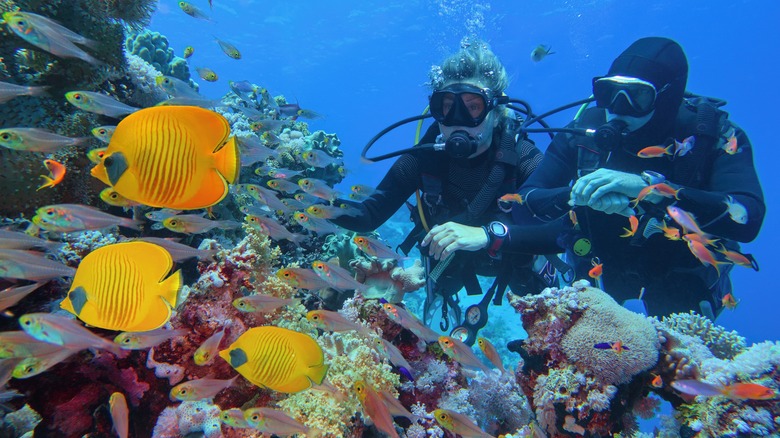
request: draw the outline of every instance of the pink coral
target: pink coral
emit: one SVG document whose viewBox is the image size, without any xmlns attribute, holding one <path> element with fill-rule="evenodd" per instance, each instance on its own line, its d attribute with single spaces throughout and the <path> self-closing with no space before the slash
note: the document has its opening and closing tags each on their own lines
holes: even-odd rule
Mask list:
<svg viewBox="0 0 780 438">
<path fill-rule="evenodd" d="M 541 428 L 554 437 L 565 433 L 560 429 L 566 420 L 566 431 L 585 430 L 588 434 L 610 435 L 623 429 L 622 414 L 633 399 L 641 396 L 641 385 L 624 385 L 636 376 L 640 379 L 647 378 L 642 372 L 654 366 L 658 360 L 660 345 L 658 333 L 650 320 L 625 310 L 604 292 L 590 287 L 588 281 L 579 281 L 563 289 L 550 288 L 537 295 L 520 297 L 509 294 L 510 303 L 520 313 L 528 338 L 523 341 L 519 352 L 524 360 L 524 370 L 515 374 L 526 395 L 531 399 Z M 618 354 L 614 351 L 594 348 L 595 344 L 621 341 L 631 349 Z"/>
<path fill-rule="evenodd" d="M 397 303 L 401 301 L 405 293 L 415 291 L 422 287 L 425 283 L 425 275 L 421 263 L 418 259 L 413 266 L 406 268 L 397 265 L 397 261 L 392 259 L 368 259 L 359 257 L 350 261 L 349 265 L 356 271 L 356 281 L 366 284 L 370 289 L 365 294 L 366 298 L 383 298 L 392 303 Z"/>
</svg>

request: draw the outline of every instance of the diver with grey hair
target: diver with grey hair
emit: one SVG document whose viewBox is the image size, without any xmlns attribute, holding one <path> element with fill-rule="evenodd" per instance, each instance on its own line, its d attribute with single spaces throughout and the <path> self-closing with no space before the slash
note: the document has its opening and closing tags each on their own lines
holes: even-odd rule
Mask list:
<svg viewBox="0 0 780 438">
<path fill-rule="evenodd" d="M 428 280 L 424 319 L 428 323 L 439 301 L 443 301 L 441 330 L 449 330 L 448 311 L 453 311 L 454 333 L 470 345 L 475 339 L 475 334 L 487 321 L 486 307 L 493 296 L 498 305 L 507 285 L 517 294 L 537 293 L 549 284 L 543 276 L 533 270 L 535 233 L 514 232 L 510 222 L 511 201 L 500 201 L 504 195 L 511 194 L 528 178 L 541 161 L 543 155 L 527 137 L 516 135 L 522 119 L 510 102 L 522 102 L 530 110 L 524 102 L 510 99 L 503 93 L 508 85 L 507 73 L 500 61 L 483 41 L 470 41 L 431 72 L 432 93 L 429 99 L 429 111 L 435 120 L 416 147 L 374 159 L 401 155 L 372 194 L 360 203 L 350 203 L 363 213 L 353 217 L 342 216 L 331 221 L 342 227 L 359 232 L 372 231 L 385 222 L 417 191 L 418 206 L 411 209 L 415 227 L 400 248 L 406 254 L 418 243 L 428 272 Z M 465 285 L 468 295 L 483 294 L 475 275 L 497 277 L 477 308 L 468 308 L 462 321 L 457 294 Z M 393 125 L 376 137 L 367 145 L 363 155 L 378 137 L 398 125 Z"/>
</svg>

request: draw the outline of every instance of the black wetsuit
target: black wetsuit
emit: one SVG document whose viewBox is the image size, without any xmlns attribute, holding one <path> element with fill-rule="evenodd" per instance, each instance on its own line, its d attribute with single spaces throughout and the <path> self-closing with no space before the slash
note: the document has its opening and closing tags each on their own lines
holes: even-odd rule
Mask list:
<svg viewBox="0 0 780 438">
<path fill-rule="evenodd" d="M 430 151 L 402 155 L 394 164 L 369 198 L 360 203 L 349 203 L 361 210 L 363 214 L 352 217 L 343 216 L 333 220 L 335 224 L 351 230 L 362 232 L 374 230 L 392 216 L 416 190 L 421 189 L 425 204 L 435 204 L 438 196 L 429 196 L 430 186 L 440 184 L 441 203 L 431 208 L 433 220 L 428 216 L 429 226 L 451 221 L 473 226 L 481 226 L 498 219 L 510 226 L 510 240 L 506 241 L 502 252 L 522 253 L 523 265 L 530 265 L 531 257 L 536 251 L 528 246 L 516 244 L 511 238 L 516 227 L 512 226 L 510 215 L 499 211 L 496 199 L 491 199 L 488 209 L 475 220 L 465 220 L 467 206 L 478 194 L 487 179 L 493 164 L 493 159 L 501 139 L 501 129 L 495 129 L 492 147 L 484 153 L 472 159 L 456 160 L 444 152 Z M 523 143 L 514 173 L 506 178 L 497 196 L 515 192 L 537 167 L 543 157 L 541 153 L 532 143 Z M 473 253 L 460 250 L 459 257 L 480 275 L 495 275 L 495 270 L 490 269 L 491 262 L 484 249 Z M 438 124 L 432 124 L 419 144 L 433 143 L 439 133 Z M 509 285 L 516 289 L 515 282 Z M 424 231 L 418 237 L 421 241 Z M 517 229 L 517 235 L 523 234 Z"/>
<path fill-rule="evenodd" d="M 656 232 L 647 239 L 619 237 L 629 226 L 628 218 L 617 214 L 605 214 L 586 207 L 577 207 L 575 211 L 581 231 L 572 230 L 568 217 L 571 183 L 577 179 L 579 148 L 593 149 L 592 141 L 568 134 L 558 134 L 548 148 L 541 165 L 519 191 L 525 198 L 524 207 L 516 208 L 515 220 L 520 224 L 528 214 L 547 221 L 555 221 L 561 226 L 569 229 L 559 241 L 563 248 L 571 250 L 571 246 L 578 238 L 586 237 L 592 244 L 592 252 L 582 257 L 576 257 L 577 278 L 587 278 L 592 257 L 598 257 L 603 265 L 603 288 L 619 302 L 637 297 L 641 288 L 645 288 L 644 300 L 651 315 L 666 315 L 677 312 L 699 311 L 699 301 L 709 300 L 715 310 L 721 308 L 720 298 L 730 290 L 727 265 L 720 265 L 720 279 L 712 267 L 706 267 L 692 255 L 684 241 L 673 241 Z M 752 147 L 745 133 L 733 124 L 740 152 L 730 155 L 710 142 L 711 151 L 703 151 L 706 145 L 700 144 L 685 157 L 638 158 L 637 152 L 644 147 L 657 144 L 667 145 L 675 138 L 681 141 L 690 134 L 693 127 L 675 125 L 667 134 L 667 140 L 659 142 L 657 134 L 649 138 L 643 133 L 628 137 L 628 144 L 610 153 L 596 149 L 602 160 L 601 167 L 637 174 L 649 169 L 664 174 L 671 185 L 680 184 L 679 200 L 665 200 L 654 207 L 645 202 L 639 205 L 654 210 L 659 218 L 665 211 L 665 206 L 671 203 L 695 216 L 703 231 L 721 239 L 748 243 L 757 236 L 765 213 L 763 194 L 754 168 Z M 702 153 L 709 153 L 708 159 L 695 158 L 702 161 L 702 179 L 692 185 L 686 185 L 681 181 L 693 179 L 688 175 L 680 175 L 681 169 L 691 171 L 690 167 L 680 166 L 683 161 Z M 730 218 L 725 202 L 729 195 L 747 209 L 748 223 L 740 224 Z M 604 120 L 604 110 L 591 108 L 582 116 L 584 120 Z M 598 122 L 590 125 L 579 123 L 570 126 L 597 128 Z"/>
</svg>

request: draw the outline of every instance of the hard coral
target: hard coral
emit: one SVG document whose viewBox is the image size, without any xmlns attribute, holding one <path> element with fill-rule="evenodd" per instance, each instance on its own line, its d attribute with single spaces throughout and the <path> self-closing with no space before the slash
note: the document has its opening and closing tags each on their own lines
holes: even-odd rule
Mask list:
<svg viewBox="0 0 780 438">
<path fill-rule="evenodd" d="M 355 270 L 357 281 L 367 285 L 370 289 L 364 294 L 366 298 L 383 298 L 392 304 L 401 302 L 405 293 L 416 291 L 425 284 L 425 274 L 421 263 L 418 259 L 413 266 L 406 269 L 398 265 L 396 260 L 388 259 L 364 258 L 360 257 L 349 262 L 349 266 Z"/>
<path fill-rule="evenodd" d="M 125 41 L 125 47 L 128 52 L 140 57 L 147 62 L 164 75 L 174 76 L 186 82 L 190 79 L 189 69 L 181 67 L 188 65 L 185 59 L 175 56 L 173 50 L 169 46 L 167 38 L 158 32 L 147 30 L 143 30 L 137 33 L 129 33 Z"/>
<path fill-rule="evenodd" d="M 618 304 L 606 293 L 594 288 L 586 288 L 578 292 L 578 299 L 587 306 L 581 317 L 563 337 L 561 347 L 571 363 L 576 363 L 578 368 L 590 374 L 603 383 L 617 385 L 628 382 L 636 375 L 652 367 L 657 363 L 660 346 L 654 326 L 646 317 L 628 310 Z M 629 349 L 619 354 L 614 351 L 594 348 L 595 344 L 620 342 Z"/>
<path fill-rule="evenodd" d="M 533 398 L 533 406 L 542 429 L 551 435 L 564 434 L 564 424 L 567 430 L 577 430 L 581 427 L 591 434 L 612 434 L 623 429 L 621 406 L 629 405 L 628 401 L 642 394 L 625 383 L 657 363 L 660 342 L 652 321 L 624 309 L 605 293 L 590 287 L 587 281 L 579 281 L 564 289 L 548 288 L 538 295 L 519 297 L 509 293 L 510 304 L 521 313 L 524 328 L 528 334 L 520 352 L 524 360 L 524 372 L 518 372 L 516 376 L 524 392 Z M 607 343 L 620 341 L 630 349 L 621 353 L 594 348 L 594 344 Z"/>
<path fill-rule="evenodd" d="M 734 331 L 728 332 L 722 327 L 716 324 L 705 317 L 692 312 L 687 314 L 674 314 L 668 317 L 662 318 L 662 323 L 669 328 L 674 330 L 679 333 L 700 338 L 703 342 L 717 358 L 724 359 L 731 359 L 738 354 L 744 351 L 747 347 L 745 338 L 739 335 Z"/>
</svg>

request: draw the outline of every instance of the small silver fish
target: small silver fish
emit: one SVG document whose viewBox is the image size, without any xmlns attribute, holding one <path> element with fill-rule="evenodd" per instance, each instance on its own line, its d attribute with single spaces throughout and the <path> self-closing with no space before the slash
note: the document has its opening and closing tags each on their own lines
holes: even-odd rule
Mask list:
<svg viewBox="0 0 780 438">
<path fill-rule="evenodd" d="M 48 87 L 42 86 L 22 86 L 4 82 L 0 82 L 0 104 L 20 96 L 42 96 Z"/>
<path fill-rule="evenodd" d="M 75 138 L 59 135 L 43 129 L 35 128 L 8 128 L 0 130 L 0 146 L 19 151 L 41 152 L 52 153 L 66 146 L 81 145 L 91 138 L 83 137 Z"/>
</svg>

